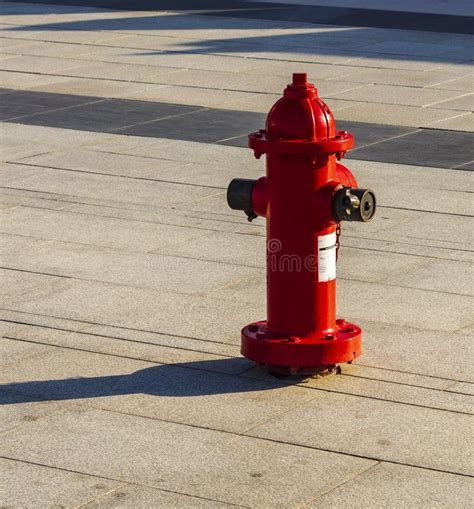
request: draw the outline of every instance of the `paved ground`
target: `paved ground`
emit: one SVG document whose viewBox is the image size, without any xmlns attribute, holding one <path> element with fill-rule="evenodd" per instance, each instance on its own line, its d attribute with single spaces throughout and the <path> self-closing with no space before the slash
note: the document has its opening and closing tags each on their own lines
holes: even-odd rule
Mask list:
<svg viewBox="0 0 474 509">
<path fill-rule="evenodd" d="M 305 8 L 230 1 L 198 9 L 189 2 L 155 2 L 155 12 L 144 11 L 144 2 L 133 2 L 137 9 L 107 10 L 114 1 L 2 3 L 1 46 L 1 214 L 4 318 L 1 344 L 1 507 L 345 507 L 472 507 L 472 453 L 470 446 L 472 378 L 472 250 L 473 88 L 467 2 L 457 2 L 447 17 L 442 2 L 411 2 L 405 13 L 401 1 L 391 14 L 378 11 L 385 2 L 312 2 Z M 334 112 L 339 126 L 355 132 L 358 146 L 346 161 L 362 184 L 376 189 L 381 207 L 371 225 L 345 225 L 338 271 L 338 313 L 364 326 L 365 354 L 338 376 L 299 381 L 262 374 L 239 355 L 239 327 L 265 315 L 264 221 L 249 222 L 226 206 L 225 189 L 230 178 L 261 176 L 264 166 L 244 147 L 246 133 L 263 126 L 265 115 L 294 71 L 307 71 Z"/>
</svg>

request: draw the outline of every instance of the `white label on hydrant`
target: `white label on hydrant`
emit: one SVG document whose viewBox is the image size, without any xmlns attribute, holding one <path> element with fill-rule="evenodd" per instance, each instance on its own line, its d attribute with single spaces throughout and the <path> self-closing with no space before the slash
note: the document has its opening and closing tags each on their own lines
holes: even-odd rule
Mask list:
<svg viewBox="0 0 474 509">
<path fill-rule="evenodd" d="M 326 282 L 336 278 L 336 232 L 318 237 L 318 282 Z"/>
</svg>

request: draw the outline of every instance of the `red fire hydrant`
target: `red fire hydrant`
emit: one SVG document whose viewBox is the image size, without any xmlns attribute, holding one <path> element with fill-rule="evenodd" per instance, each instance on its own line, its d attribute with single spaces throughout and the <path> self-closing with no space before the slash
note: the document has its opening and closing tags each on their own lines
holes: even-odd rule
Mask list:
<svg viewBox="0 0 474 509">
<path fill-rule="evenodd" d="M 249 135 L 249 145 L 257 158 L 266 153 L 266 175 L 257 180 L 233 179 L 228 188 L 227 198 L 230 208 L 245 211 L 250 221 L 258 216 L 267 218 L 267 320 L 251 323 L 242 329 L 241 353 L 271 371 L 292 374 L 309 374 L 326 370 L 332 371 L 339 363 L 350 362 L 361 354 L 361 330 L 357 325 L 336 318 L 336 261 L 339 245 L 340 222 L 344 220 L 367 222 L 374 216 L 376 206 L 375 195 L 371 190 L 359 189 L 352 173 L 338 162 L 353 145 L 353 136 L 345 131 L 336 131 L 334 118 L 329 108 L 318 96 L 317 90 L 304 73 L 295 73 L 283 96 L 271 109 L 266 119 L 266 129 Z"/>
</svg>

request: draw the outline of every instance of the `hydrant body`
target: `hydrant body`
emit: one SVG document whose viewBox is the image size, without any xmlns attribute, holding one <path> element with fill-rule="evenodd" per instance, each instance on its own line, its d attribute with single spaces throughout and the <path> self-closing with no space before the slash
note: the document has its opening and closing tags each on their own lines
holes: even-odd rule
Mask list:
<svg viewBox="0 0 474 509">
<path fill-rule="evenodd" d="M 249 135 L 249 144 L 257 158 L 266 153 L 266 176 L 254 181 L 235 179 L 228 188 L 228 199 L 230 207 L 245 210 L 250 220 L 258 215 L 266 218 L 267 234 L 267 319 L 247 325 L 242 331 L 242 354 L 273 371 L 295 374 L 305 374 L 331 369 L 339 363 L 353 361 L 361 352 L 361 329 L 356 325 L 336 318 L 336 261 L 341 219 L 370 220 L 375 210 L 375 197 L 371 191 L 359 190 L 355 179 L 349 170 L 337 162 L 353 144 L 353 136 L 346 132 L 336 132 L 335 121 L 327 105 L 318 97 L 316 88 L 307 82 L 305 74 L 293 74 L 293 81 L 284 92 L 284 96 L 272 108 L 268 115 L 265 130 Z"/>
</svg>

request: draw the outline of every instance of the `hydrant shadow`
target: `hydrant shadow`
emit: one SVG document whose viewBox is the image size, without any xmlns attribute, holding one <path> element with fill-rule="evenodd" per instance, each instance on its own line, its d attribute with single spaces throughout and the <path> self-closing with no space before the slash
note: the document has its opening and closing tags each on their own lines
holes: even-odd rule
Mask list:
<svg viewBox="0 0 474 509">
<path fill-rule="evenodd" d="M 163 397 L 187 397 L 271 390 L 277 389 L 296 382 L 273 379 L 264 379 L 235 376 L 253 365 L 243 359 L 227 358 L 220 360 L 204 361 L 154 366 L 130 373 L 114 375 L 31 381 L 5 384 L 0 385 L 0 404 L 10 404 L 42 401 L 69 400 L 136 394 L 144 394 Z"/>
</svg>

